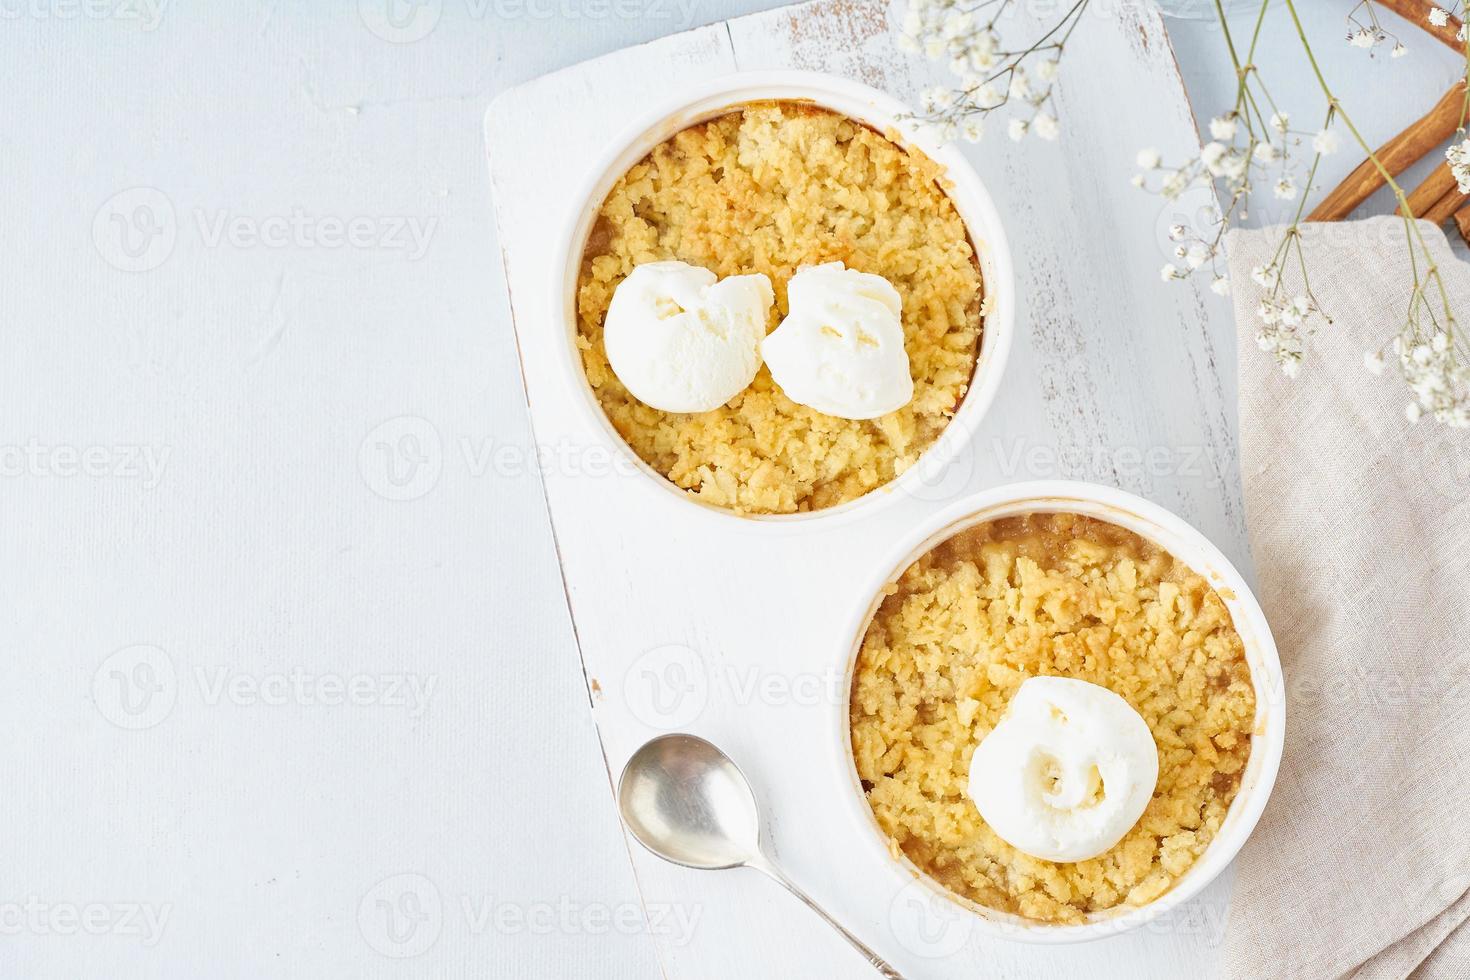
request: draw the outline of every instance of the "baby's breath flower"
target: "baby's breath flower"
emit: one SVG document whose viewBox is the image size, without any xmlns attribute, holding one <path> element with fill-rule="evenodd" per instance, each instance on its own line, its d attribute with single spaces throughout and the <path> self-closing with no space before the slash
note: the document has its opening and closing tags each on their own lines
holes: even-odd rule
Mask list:
<svg viewBox="0 0 1470 980">
<path fill-rule="evenodd" d="M 1209 126 L 1212 137 L 1217 140 L 1231 140 L 1236 134 L 1236 120 L 1231 116 L 1211 118 Z"/>
<path fill-rule="evenodd" d="M 1258 265 L 1253 267 L 1250 274 L 1252 279 L 1255 283 L 1263 288 L 1274 288 L 1274 270 L 1271 266 Z"/>
<path fill-rule="evenodd" d="M 1153 148 L 1146 148 L 1139 151 L 1136 158 L 1136 164 L 1141 168 L 1147 170 L 1155 169 L 1159 167 L 1161 163 L 1161 156 L 1158 150 Z"/>
<path fill-rule="evenodd" d="M 1268 164 L 1277 159 L 1278 154 L 1274 145 L 1268 142 L 1258 142 L 1253 151 L 1253 157 L 1257 162 Z"/>
<path fill-rule="evenodd" d="M 1366 28 L 1360 28 L 1348 34 L 1348 41 L 1352 46 L 1360 48 L 1369 48 L 1373 47 L 1377 40 L 1376 34 Z"/>
<path fill-rule="evenodd" d="M 1316 134 L 1312 141 L 1312 147 L 1314 151 L 1323 155 L 1331 154 L 1338 149 L 1340 142 L 1338 134 L 1334 131 L 1329 129 L 1324 129 Z"/>
<path fill-rule="evenodd" d="M 1405 416 L 1410 423 L 1417 423 L 1423 414 L 1423 410 L 1417 402 L 1411 402 L 1405 406 Z"/>
<path fill-rule="evenodd" d="M 1467 28 L 1465 24 L 1462 24 L 1460 28 L 1457 30 L 1456 37 L 1457 40 L 1463 43 L 1466 39 L 1467 32 Z"/>
<path fill-rule="evenodd" d="M 1289 115 L 1283 112 L 1277 111 L 1272 114 L 1269 121 L 1271 127 L 1284 136 L 1289 131 Z"/>
<path fill-rule="evenodd" d="M 1408 49 L 1400 42 L 1396 42 L 1390 53 L 1391 58 L 1399 58 L 1407 54 Z"/>
<path fill-rule="evenodd" d="M 1145 178 L 1143 174 L 1136 174 L 1130 178 L 1130 185 L 1136 188 L 1143 188 L 1145 185 Z"/>
<path fill-rule="evenodd" d="M 1028 123 L 1024 119 L 1014 118 L 1009 121 L 1007 129 L 1007 133 L 1010 139 L 1018 142 L 1023 140 L 1029 129 Z"/>
<path fill-rule="evenodd" d="M 1380 351 L 1369 351 L 1364 353 L 1364 367 L 1370 374 L 1377 375 L 1382 375 L 1385 365 L 1384 359 Z"/>
<path fill-rule="evenodd" d="M 1290 176 L 1283 176 L 1273 185 L 1273 192 L 1275 197 L 1286 200 L 1292 200 L 1296 198 L 1297 194 L 1297 188 Z"/>
<path fill-rule="evenodd" d="M 1437 6 L 1430 9 L 1427 16 L 1428 21 L 1432 26 L 1442 27 L 1447 25 L 1449 16 L 1448 11 Z"/>
<path fill-rule="evenodd" d="M 1169 231 L 1169 235 L 1172 240 L 1178 241 L 1184 238 L 1188 234 L 1188 229 L 1182 224 L 1177 223 L 1170 226 Z"/>
<path fill-rule="evenodd" d="M 1197 243 L 1189 247 L 1185 257 L 1186 261 L 1190 268 L 1199 268 L 1209 258 L 1210 254 L 1206 246 L 1201 243 Z"/>
<path fill-rule="evenodd" d="M 945 37 L 952 39 L 960 39 L 969 33 L 973 25 L 973 18 L 969 13 L 956 11 L 950 14 L 944 21 L 943 30 Z"/>
<path fill-rule="evenodd" d="M 1182 169 L 1167 176 L 1161 185 L 1160 192 L 1166 199 L 1175 199 L 1185 190 L 1189 183 L 1189 177 Z"/>
<path fill-rule="evenodd" d="M 1229 150 L 1222 142 L 1211 142 L 1203 147 L 1200 156 L 1200 160 L 1211 173 L 1218 176 L 1220 164 Z"/>
<path fill-rule="evenodd" d="M 945 65 L 959 83 L 925 89 L 919 96 L 919 112 L 907 118 L 918 128 L 943 141 L 961 138 L 973 141 L 980 139 L 987 115 L 1013 101 L 1023 106 L 1021 135 L 1032 132 L 1045 139 L 1056 139 L 1060 133 L 1052 98 L 1060 57 L 1073 30 L 1079 23 L 1088 0 L 1082 0 L 1029 42 L 1003 39 L 995 27 L 1011 0 L 1002 0 L 995 10 L 988 4 L 961 3 L 956 0 L 909 0 L 900 18 L 899 46 Z M 1017 139 L 1018 125 L 1012 121 L 1004 129 Z"/>
<path fill-rule="evenodd" d="M 1018 67 L 1011 76 L 1008 93 L 1010 97 L 1025 100 L 1031 96 L 1032 92 L 1029 79 L 1024 70 Z"/>
<path fill-rule="evenodd" d="M 1445 154 L 1452 174 L 1456 179 L 1458 187 L 1461 193 L 1470 193 L 1470 139 L 1466 139 L 1447 148 Z"/>
<path fill-rule="evenodd" d="M 1165 264 L 1161 270 L 1161 279 L 1166 282 L 1178 279 L 1183 278 L 1183 273 L 1179 268 L 1172 264 Z"/>
<path fill-rule="evenodd" d="M 1224 275 L 1217 275 L 1212 281 L 1210 285 L 1210 290 L 1217 295 L 1224 296 L 1229 294 L 1230 288 L 1229 278 Z"/>
</svg>

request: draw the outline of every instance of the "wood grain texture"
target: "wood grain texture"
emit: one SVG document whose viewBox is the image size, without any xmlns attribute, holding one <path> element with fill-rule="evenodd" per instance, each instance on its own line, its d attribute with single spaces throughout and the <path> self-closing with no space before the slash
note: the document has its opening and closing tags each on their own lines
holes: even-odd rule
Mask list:
<svg viewBox="0 0 1470 980">
<path fill-rule="evenodd" d="M 837 634 L 892 540 L 948 502 L 980 487 L 1038 477 L 1090 478 L 1147 495 L 1194 522 L 1238 564 L 1246 559 L 1235 459 L 1232 326 L 1227 305 L 1193 284 L 1161 284 L 1158 269 L 1173 256 L 1167 228 L 1178 220 L 1197 221 L 1214 200 L 1208 193 L 1166 205 L 1127 186 L 1137 148 L 1149 144 L 1174 157 L 1198 152 L 1199 140 L 1158 15 L 1130 8 L 1094 18 L 1077 34 L 1059 85 L 1063 141 L 1011 143 L 997 132 L 969 153 L 1003 215 L 1018 269 L 1018 338 L 1000 394 L 967 451 L 917 493 L 881 513 L 826 530 L 772 529 L 718 517 L 676 500 L 640 473 L 592 475 L 552 466 L 545 485 L 598 729 L 613 774 L 640 742 L 668 727 L 695 732 L 722 744 L 748 772 L 768 815 L 768 838 L 793 877 L 910 977 L 1174 977 L 1209 975 L 1229 889 L 1224 881 L 1154 929 L 1078 948 L 1026 947 L 963 931 L 938 955 L 905 926 L 906 878 L 890 862 L 874 859 L 868 828 L 854 824 L 838 800 L 847 791 L 838 735 L 846 695 L 836 685 L 850 640 Z M 612 136 L 681 83 L 740 70 L 798 67 L 849 76 L 907 99 L 938 76 L 894 50 L 883 3 L 819 0 L 676 35 L 535 80 L 497 98 L 485 120 L 493 194 L 536 441 L 588 456 L 609 448 L 557 366 L 563 327 L 552 321 L 551 274 L 561 267 L 555 233 L 590 160 Z M 669 977 L 862 976 L 863 964 L 825 926 L 752 872 L 697 873 L 659 863 L 633 845 L 631 853 L 645 901 L 698 909 L 700 925 L 686 944 L 659 939 L 660 962 Z"/>
<path fill-rule="evenodd" d="M 1470 196 L 1453 187 L 1423 213 L 1420 217 L 1436 225 L 1441 225 L 1450 219 L 1466 202 Z"/>
<path fill-rule="evenodd" d="M 1456 182 L 1446 161 L 1441 163 L 1417 186 L 1406 196 L 1407 213 L 1412 216 L 1424 216 L 1433 205 L 1447 194 L 1455 186 Z M 1396 210 L 1400 213 L 1404 213 L 1406 209 L 1402 206 Z"/>
</svg>

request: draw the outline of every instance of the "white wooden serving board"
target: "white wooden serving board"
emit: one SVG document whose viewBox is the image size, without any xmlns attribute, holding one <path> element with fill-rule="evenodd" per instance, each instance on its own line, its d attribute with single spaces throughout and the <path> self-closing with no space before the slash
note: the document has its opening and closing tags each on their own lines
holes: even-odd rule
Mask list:
<svg viewBox="0 0 1470 980">
<path fill-rule="evenodd" d="M 834 681 L 848 638 L 836 635 L 878 559 L 899 535 L 964 492 L 1029 478 L 1074 477 L 1114 484 L 1152 498 L 1195 523 L 1241 565 L 1246 557 L 1236 472 L 1232 331 L 1227 306 L 1195 285 L 1162 284 L 1158 270 L 1170 257 L 1167 227 L 1185 215 L 1128 186 L 1137 150 L 1150 145 L 1175 158 L 1198 149 L 1198 136 L 1162 24 L 1155 11 L 1110 3 L 1076 30 L 1059 89 L 1062 141 L 1011 143 L 998 131 L 968 151 L 1001 211 L 1017 266 L 1017 340 L 999 396 L 966 454 L 922 494 L 829 531 L 777 530 L 716 517 L 673 499 L 640 473 L 610 466 L 607 439 L 583 415 L 556 361 L 564 330 L 551 313 L 552 270 L 562 267 L 555 239 L 590 162 L 613 136 L 666 97 L 672 84 L 743 70 L 793 67 L 851 76 L 907 100 L 936 79 L 928 66 L 896 52 L 884 2 L 818 0 L 677 34 L 545 76 L 500 95 L 486 114 L 486 135 L 499 231 L 535 438 L 547 451 L 545 487 L 578 640 L 594 712 L 612 779 L 638 744 L 666 729 L 693 731 L 721 744 L 750 775 L 767 814 L 770 841 L 793 877 L 910 977 L 1177 977 L 1212 975 L 1229 886 L 1219 882 L 1181 914 L 1139 933 L 1078 947 L 1043 948 L 990 939 L 957 924 L 925 934 L 911 912 L 901 876 L 861 841 L 866 832 L 836 802 L 845 785 L 830 728 L 845 696 Z M 663 970 L 674 978 L 867 976 L 867 967 L 828 928 L 755 872 L 700 873 L 663 864 L 628 842 Z"/>
</svg>

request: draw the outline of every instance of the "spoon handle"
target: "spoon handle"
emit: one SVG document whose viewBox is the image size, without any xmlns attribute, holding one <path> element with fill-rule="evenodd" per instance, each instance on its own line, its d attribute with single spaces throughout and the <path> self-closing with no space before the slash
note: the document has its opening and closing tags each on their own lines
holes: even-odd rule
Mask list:
<svg viewBox="0 0 1470 980">
<path fill-rule="evenodd" d="M 888 980 L 906 980 L 896 969 L 838 922 L 793 882 L 771 861 L 763 854 L 759 858 L 747 862 L 747 866 L 762 872 L 780 884 L 825 921 L 841 935 L 861 954 L 880 975 Z"/>
</svg>

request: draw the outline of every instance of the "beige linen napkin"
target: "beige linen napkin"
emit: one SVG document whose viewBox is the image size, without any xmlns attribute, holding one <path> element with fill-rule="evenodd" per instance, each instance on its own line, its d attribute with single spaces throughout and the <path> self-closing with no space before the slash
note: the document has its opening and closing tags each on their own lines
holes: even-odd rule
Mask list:
<svg viewBox="0 0 1470 980">
<path fill-rule="evenodd" d="M 1234 980 L 1318 978 L 1460 980 L 1470 978 L 1470 632 L 1470 431 L 1448 429 L 1429 417 L 1410 424 L 1404 413 L 1408 392 L 1392 365 L 1379 377 L 1364 370 L 1363 353 L 1380 347 L 1402 322 L 1411 280 L 1401 219 L 1386 217 L 1343 225 L 1308 225 L 1304 237 L 1315 294 L 1337 322 L 1309 339 L 1299 377 L 1288 380 L 1255 342 L 1260 291 L 1249 270 L 1269 260 L 1280 231 L 1232 232 L 1228 245 L 1238 338 L 1242 474 L 1259 595 L 1277 641 L 1285 673 L 1288 718 L 1285 753 L 1274 794 L 1257 830 L 1240 855 L 1226 938 L 1226 975 Z M 1470 329 L 1470 268 L 1453 257 L 1440 230 L 1420 222 L 1450 292 Z"/>
</svg>

